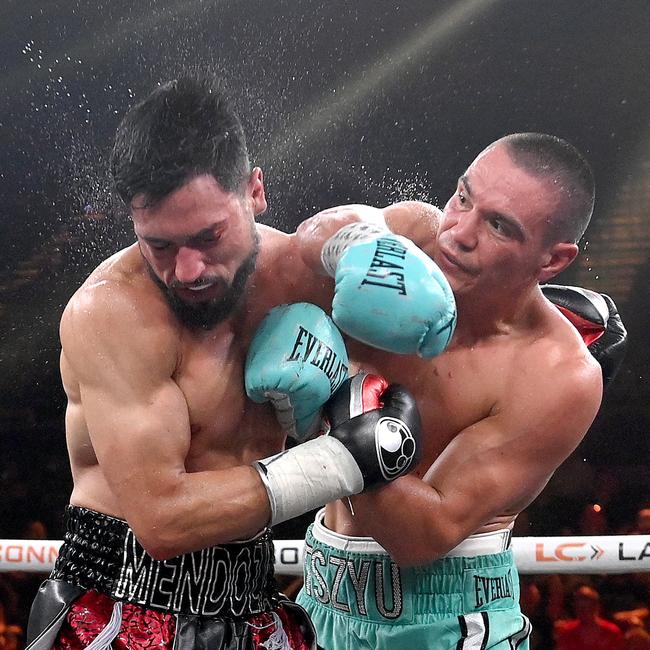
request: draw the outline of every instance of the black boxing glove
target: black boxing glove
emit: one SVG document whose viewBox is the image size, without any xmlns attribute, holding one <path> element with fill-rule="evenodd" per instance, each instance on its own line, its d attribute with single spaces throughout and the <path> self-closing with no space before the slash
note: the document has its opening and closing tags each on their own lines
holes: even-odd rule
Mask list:
<svg viewBox="0 0 650 650">
<path fill-rule="evenodd" d="M 400 384 L 389 385 L 382 376 L 360 373 L 345 381 L 324 407 L 324 416 L 330 427 L 329 435 L 341 441 L 354 457 L 364 478 L 364 489 L 390 481 L 410 471 L 421 459 L 421 419 L 413 396 Z"/>
<path fill-rule="evenodd" d="M 605 294 L 600 294 L 590 290 L 578 287 L 547 284 L 540 287 L 546 298 L 553 302 L 578 330 L 592 355 L 601 365 L 604 387 L 608 385 L 618 372 L 623 360 L 627 343 L 627 333 L 613 300 Z"/>
<path fill-rule="evenodd" d="M 254 463 L 266 488 L 271 509 L 271 526 L 341 498 L 357 494 L 368 488 L 391 481 L 407 472 L 415 465 L 420 455 L 421 421 L 414 399 L 407 390 L 397 385 L 391 386 L 381 377 L 361 374 L 345 381 L 325 406 L 326 418 L 330 427 L 329 432 L 276 455 Z"/>
</svg>

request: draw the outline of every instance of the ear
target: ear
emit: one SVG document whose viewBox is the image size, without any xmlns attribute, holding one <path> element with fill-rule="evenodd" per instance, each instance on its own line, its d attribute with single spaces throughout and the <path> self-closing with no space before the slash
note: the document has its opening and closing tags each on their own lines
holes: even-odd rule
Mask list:
<svg viewBox="0 0 650 650">
<path fill-rule="evenodd" d="M 267 208 L 267 203 L 265 195 L 265 192 L 262 169 L 256 166 L 252 171 L 248 183 L 248 195 L 252 203 L 254 215 L 257 216 L 265 212 Z"/>
<path fill-rule="evenodd" d="M 576 257 L 579 250 L 577 244 L 565 242 L 561 242 L 553 245 L 547 253 L 545 262 L 540 271 L 538 277 L 538 281 L 544 283 L 562 271 L 570 265 Z"/>
</svg>

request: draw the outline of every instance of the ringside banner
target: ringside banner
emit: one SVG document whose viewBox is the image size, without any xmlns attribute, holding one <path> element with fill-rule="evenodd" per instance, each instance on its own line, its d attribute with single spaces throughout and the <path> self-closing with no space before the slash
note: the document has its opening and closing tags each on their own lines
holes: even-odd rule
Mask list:
<svg viewBox="0 0 650 650">
<path fill-rule="evenodd" d="M 527 537 L 513 538 L 512 545 L 518 569 L 521 574 L 562 573 L 594 574 L 603 573 L 630 573 L 650 571 L 650 535 L 622 535 L 616 536 Z M 34 540 L 0 539 L 0 572 L 19 571 L 48 573 L 53 567 L 61 544 L 61 540 Z M 283 575 L 302 575 L 304 547 L 304 540 L 275 540 L 275 568 L 277 573 Z"/>
</svg>

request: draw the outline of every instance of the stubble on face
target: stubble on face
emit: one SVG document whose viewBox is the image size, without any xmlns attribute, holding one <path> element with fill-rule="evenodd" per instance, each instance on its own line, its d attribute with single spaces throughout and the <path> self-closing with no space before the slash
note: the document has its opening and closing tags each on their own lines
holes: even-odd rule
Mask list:
<svg viewBox="0 0 650 650">
<path fill-rule="evenodd" d="M 235 311 L 244 294 L 248 280 L 255 269 L 260 246 L 260 237 L 254 223 L 252 229 L 252 250 L 237 269 L 231 282 L 227 285 L 223 294 L 217 298 L 201 302 L 191 303 L 183 301 L 175 290 L 174 285 L 170 286 L 164 283 L 157 275 L 147 259 L 143 256 L 144 262 L 150 277 L 162 293 L 171 310 L 182 325 L 191 330 L 209 330 L 225 320 Z"/>
</svg>

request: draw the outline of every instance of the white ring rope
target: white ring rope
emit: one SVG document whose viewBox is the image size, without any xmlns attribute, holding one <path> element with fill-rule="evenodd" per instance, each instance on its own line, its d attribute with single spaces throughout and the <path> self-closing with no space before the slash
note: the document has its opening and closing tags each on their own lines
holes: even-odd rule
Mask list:
<svg viewBox="0 0 650 650">
<path fill-rule="evenodd" d="M 572 573 L 579 574 L 632 573 L 650 571 L 650 535 L 615 535 L 611 536 L 530 537 L 513 538 L 512 545 L 518 570 L 522 574 Z M 52 569 L 62 542 L 58 540 L 34 540 L 0 539 L 0 573 L 9 571 L 48 572 Z M 275 568 L 278 575 L 302 575 L 304 547 L 304 540 L 275 540 Z"/>
</svg>

